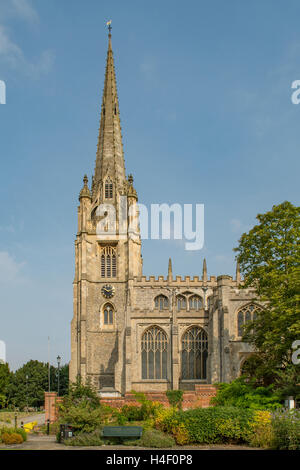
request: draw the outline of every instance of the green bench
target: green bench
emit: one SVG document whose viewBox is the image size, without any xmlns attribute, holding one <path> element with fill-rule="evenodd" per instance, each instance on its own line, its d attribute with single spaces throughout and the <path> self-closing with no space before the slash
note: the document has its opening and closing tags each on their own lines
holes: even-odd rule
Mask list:
<svg viewBox="0 0 300 470">
<path fill-rule="evenodd" d="M 117 438 L 121 439 L 134 438 L 139 438 L 141 437 L 143 432 L 143 428 L 139 426 L 104 426 L 102 430 L 102 437 L 105 438 Z"/>
</svg>

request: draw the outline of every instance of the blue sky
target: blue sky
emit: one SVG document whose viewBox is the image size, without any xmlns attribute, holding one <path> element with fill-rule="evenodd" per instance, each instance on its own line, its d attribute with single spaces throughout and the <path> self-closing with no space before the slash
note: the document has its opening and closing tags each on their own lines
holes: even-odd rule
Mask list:
<svg viewBox="0 0 300 470">
<path fill-rule="evenodd" d="M 0 79 L 6 82 L 8 103 L 0 106 L 1 207 L 0 230 L 0 338 L 7 343 L 7 358 L 14 369 L 31 358 L 47 361 L 47 336 L 51 337 L 51 363 L 59 353 L 65 362 L 70 358 L 70 323 L 72 316 L 72 284 L 74 273 L 74 241 L 76 232 L 78 196 L 84 172 L 91 176 L 94 166 L 107 45 L 106 20 L 113 20 L 113 42 L 127 172 L 133 174 L 141 203 L 205 203 L 205 248 L 197 252 L 188 252 L 176 241 L 143 241 L 144 274 L 166 274 L 168 258 L 172 257 L 174 275 L 199 275 L 206 256 L 209 274 L 235 274 L 233 250 L 241 233 L 253 227 L 256 215 L 285 200 L 299 204 L 300 107 L 291 103 L 291 83 L 300 77 L 300 5 L 298 1 L 238 0 L 137 1 L 67 0 L 0 0 Z"/>
</svg>

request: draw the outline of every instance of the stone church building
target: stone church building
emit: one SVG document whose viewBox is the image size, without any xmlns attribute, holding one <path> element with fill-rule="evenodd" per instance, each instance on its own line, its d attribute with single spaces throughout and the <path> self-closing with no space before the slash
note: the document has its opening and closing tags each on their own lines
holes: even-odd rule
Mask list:
<svg viewBox="0 0 300 470">
<path fill-rule="evenodd" d="M 253 301 L 255 293 L 250 289 L 239 290 L 241 280 L 238 265 L 235 279 L 228 275 L 212 276 L 208 279 L 205 259 L 201 276 L 174 276 L 170 259 L 167 275 L 144 277 L 142 271 L 141 240 L 138 224 L 133 232 L 121 230 L 119 219 L 120 201 L 126 199 L 126 218 L 138 217 L 137 195 L 131 174 L 126 178 L 115 72 L 110 33 L 109 40 L 95 170 L 90 188 L 86 177 L 79 197 L 78 218 L 78 229 L 75 246 L 74 314 L 71 324 L 71 347 L 70 380 L 75 381 L 78 374 L 84 380 L 89 379 L 103 397 L 117 397 L 132 391 L 161 392 L 170 389 L 194 390 L 200 384 L 211 384 L 222 381 L 229 382 L 239 375 L 244 361 L 252 352 L 251 347 L 241 340 L 242 325 L 252 318 L 261 307 Z M 115 231 L 110 230 L 107 222 L 103 223 L 103 231 L 97 229 L 107 215 L 101 208 L 114 206 L 116 213 Z"/>
</svg>

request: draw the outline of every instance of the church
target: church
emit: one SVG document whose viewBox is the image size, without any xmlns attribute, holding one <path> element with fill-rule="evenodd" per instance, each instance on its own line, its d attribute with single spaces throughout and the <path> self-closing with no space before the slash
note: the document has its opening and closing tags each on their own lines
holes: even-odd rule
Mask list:
<svg viewBox="0 0 300 470">
<path fill-rule="evenodd" d="M 239 376 L 244 362 L 253 352 L 250 345 L 242 341 L 243 325 L 254 317 L 262 307 L 254 301 L 255 295 L 253 289 L 239 289 L 242 282 L 238 264 L 235 279 L 228 275 L 207 276 L 206 260 L 200 276 L 174 276 L 170 259 L 167 275 L 144 277 L 141 252 L 141 237 L 138 223 L 133 230 L 124 230 L 120 221 L 120 213 L 125 207 L 126 219 L 139 218 L 138 197 L 130 174 L 126 178 L 115 70 L 110 30 L 95 168 L 91 186 L 85 176 L 79 197 L 78 218 L 78 230 L 75 243 L 75 276 L 73 286 L 73 318 L 71 324 L 71 348 L 70 379 L 73 383 L 79 375 L 83 381 L 90 381 L 101 397 L 120 397 L 133 390 L 143 392 L 163 392 L 169 389 L 191 391 L 201 384 L 213 384 L 219 382 L 229 382 Z M 111 231 L 103 207 L 113 207 L 116 215 L 115 231 Z"/>
</svg>

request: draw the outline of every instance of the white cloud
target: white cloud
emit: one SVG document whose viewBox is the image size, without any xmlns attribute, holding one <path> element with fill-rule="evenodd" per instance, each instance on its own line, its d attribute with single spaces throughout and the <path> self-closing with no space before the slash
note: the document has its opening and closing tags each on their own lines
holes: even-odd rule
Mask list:
<svg viewBox="0 0 300 470">
<path fill-rule="evenodd" d="M 12 19 L 19 19 L 25 21 L 29 24 L 33 25 L 39 23 L 39 16 L 37 12 L 32 5 L 31 0 L 2 0 L 0 3 L 0 17 L 1 21 Z"/>
<path fill-rule="evenodd" d="M 18 16 L 26 21 L 33 23 L 35 23 L 39 22 L 39 18 L 38 14 L 34 8 L 29 0 L 11 0 L 12 5 L 15 12 Z"/>
<path fill-rule="evenodd" d="M 9 37 L 9 35 L 7 29 L 2 25 L 0 25 L 0 56 L 4 56 L 13 61 L 11 62 L 15 62 L 14 61 L 22 56 L 22 51 Z"/>
<path fill-rule="evenodd" d="M 9 66 L 14 69 L 18 69 L 31 78 L 36 79 L 40 77 L 41 75 L 46 74 L 50 71 L 53 65 L 55 57 L 53 51 L 47 50 L 43 51 L 36 62 L 30 62 L 25 56 L 22 50 L 11 38 L 7 28 L 0 24 L 0 62 Z"/>
<path fill-rule="evenodd" d="M 2 65 L 2 70 L 5 66 L 17 71 L 33 79 L 38 79 L 42 75 L 47 74 L 52 68 L 55 58 L 54 52 L 50 50 L 46 50 L 42 51 L 39 58 L 34 62 L 27 58 L 23 50 L 12 38 L 11 30 L 6 26 L 8 18 L 18 19 L 30 24 L 39 24 L 39 16 L 36 10 L 34 9 L 30 0 L 9 0 L 6 4 L 1 3 L 0 8 L 0 65 Z"/>
<path fill-rule="evenodd" d="M 16 262 L 14 258 L 7 252 L 0 252 L 0 283 L 22 281 L 22 269 L 25 263 L 20 263 Z"/>
</svg>

